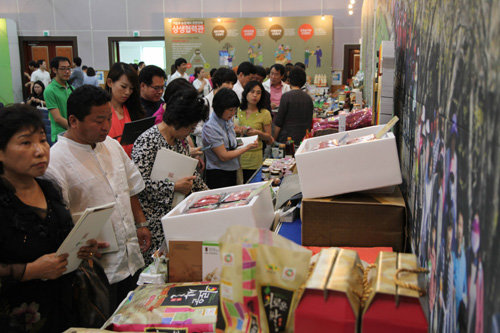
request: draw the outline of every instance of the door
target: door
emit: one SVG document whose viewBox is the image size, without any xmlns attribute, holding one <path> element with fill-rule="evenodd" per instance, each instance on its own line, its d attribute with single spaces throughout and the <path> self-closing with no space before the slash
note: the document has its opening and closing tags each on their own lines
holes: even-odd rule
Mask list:
<svg viewBox="0 0 500 333">
<path fill-rule="evenodd" d="M 47 70 L 49 70 L 52 78 L 54 75 L 50 68 L 50 59 L 51 59 L 57 56 L 61 56 L 66 57 L 72 61 L 74 57 L 78 56 L 77 41 L 77 37 L 26 37 L 24 36 L 19 38 L 21 66 L 22 73 L 26 72 L 29 73 L 28 63 L 31 61 L 45 60 L 47 64 Z M 24 87 L 23 92 L 24 99 L 30 94 L 28 88 Z M 23 83 L 27 83 L 27 78 L 23 75 Z"/>
<path fill-rule="evenodd" d="M 343 83 L 348 85 L 349 80 L 359 71 L 360 67 L 360 44 L 348 44 L 344 46 L 344 68 Z"/>
</svg>

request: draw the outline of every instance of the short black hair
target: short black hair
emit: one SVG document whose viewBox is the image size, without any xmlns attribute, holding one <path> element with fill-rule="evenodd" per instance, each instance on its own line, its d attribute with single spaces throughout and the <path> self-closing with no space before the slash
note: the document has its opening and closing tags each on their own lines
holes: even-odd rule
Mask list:
<svg viewBox="0 0 500 333">
<path fill-rule="evenodd" d="M 87 75 L 88 77 L 92 77 L 96 75 L 96 73 L 93 67 L 88 67 L 87 70 Z"/>
<path fill-rule="evenodd" d="M 213 75 L 212 78 L 212 82 L 214 86 L 214 88 L 219 88 L 223 83 L 228 82 L 232 82 L 234 86 L 237 81 L 237 77 L 233 70 L 224 67 L 220 67 Z"/>
<path fill-rule="evenodd" d="M 183 89 L 179 90 L 169 99 L 162 119 L 168 125 L 173 126 L 176 130 L 196 124 L 202 120 L 206 120 L 209 112 L 209 108 L 204 99 L 199 97 L 195 88 L 191 89 Z M 179 78 L 182 80 L 187 81 L 185 79 Z"/>
<path fill-rule="evenodd" d="M 260 76 L 261 77 L 266 78 L 267 74 L 265 68 L 261 66 L 255 66 L 255 74 Z"/>
<path fill-rule="evenodd" d="M 251 74 L 255 74 L 255 66 L 251 63 L 249 61 L 245 61 L 245 62 L 240 63 L 237 70 L 237 74 L 243 73 L 244 76 L 250 75 Z"/>
<path fill-rule="evenodd" d="M 145 65 L 145 62 L 144 61 L 140 61 L 138 64 L 138 66 Z"/>
<path fill-rule="evenodd" d="M 275 63 L 277 64 L 273 64 L 270 68 L 270 72 L 274 67 L 275 70 L 280 72 L 281 75 L 284 75 L 285 73 L 285 67 L 281 64 Z"/>
<path fill-rule="evenodd" d="M 215 113 L 219 118 L 223 115 L 224 111 L 230 108 L 235 107 L 240 107 L 240 101 L 236 93 L 231 89 L 226 88 L 222 88 L 215 94 L 212 105 Z"/>
<path fill-rule="evenodd" d="M 42 89 L 42 93 L 41 94 L 43 98 L 43 93 L 45 89 L 45 85 L 44 84 L 41 80 L 38 80 L 34 82 L 33 85 L 33 89 L 35 85 L 39 85 Z M 33 90 L 33 95 L 35 94 Z"/>
<path fill-rule="evenodd" d="M 170 98 L 174 96 L 178 91 L 183 90 L 192 90 L 196 91 L 196 90 L 193 85 L 186 80 L 186 79 L 179 77 L 179 78 L 172 80 L 167 86 L 164 93 L 163 97 L 164 101 L 168 104 L 170 100 Z"/>
<path fill-rule="evenodd" d="M 304 70 L 299 67 L 294 67 L 290 72 L 289 77 L 290 85 L 301 88 L 306 82 L 306 74 Z"/>
<path fill-rule="evenodd" d="M 39 68 L 39 66 L 43 64 L 44 61 L 45 63 L 45 60 L 43 59 L 41 59 L 37 61 L 37 66 L 38 64 L 37 68 Z"/>
<path fill-rule="evenodd" d="M 75 116 L 79 121 L 83 121 L 86 116 L 90 114 L 90 111 L 93 106 L 100 106 L 105 104 L 110 101 L 110 95 L 102 88 L 91 85 L 83 85 L 73 91 L 70 95 L 67 101 L 67 110 L 68 122 L 71 115 Z"/>
<path fill-rule="evenodd" d="M 88 66 L 84 65 L 82 67 L 82 71 L 86 71 L 84 70 L 88 69 Z"/>
<path fill-rule="evenodd" d="M 53 68 L 58 69 L 59 67 L 59 63 L 65 61 L 67 61 L 69 65 L 70 63 L 71 65 L 71 61 L 66 57 L 56 56 L 50 62 L 50 67 Z"/>
<path fill-rule="evenodd" d="M 242 99 L 240 107 L 241 110 L 245 110 L 248 108 L 248 104 L 247 95 L 255 86 L 259 86 L 261 89 L 261 97 L 258 103 L 257 104 L 258 111 L 260 112 L 261 109 L 265 107 L 265 101 L 263 97 L 264 95 L 264 88 L 262 84 L 258 81 L 251 81 L 246 84 L 244 89 L 242 93 Z"/>
<path fill-rule="evenodd" d="M 0 150 L 5 150 L 6 147 L 11 138 L 18 132 L 24 129 L 30 129 L 34 132 L 41 129 L 45 131 L 44 123 L 43 122 L 40 111 L 33 107 L 26 104 L 14 104 L 0 109 Z"/>
<path fill-rule="evenodd" d="M 34 61 L 34 60 L 30 60 L 32 61 L 29 61 L 28 66 L 35 67 L 37 67 L 37 62 Z"/>
<path fill-rule="evenodd" d="M 76 65 L 76 66 L 80 67 L 82 62 L 82 59 L 79 57 L 75 57 L 73 60 L 73 61 Z"/>
<path fill-rule="evenodd" d="M 180 66 L 185 63 L 187 64 L 187 63 L 186 59 L 185 59 L 181 57 L 182 58 L 178 58 L 176 59 L 174 64 L 175 64 L 176 69 Z"/>
<path fill-rule="evenodd" d="M 304 63 L 300 62 L 296 62 L 294 66 L 297 67 L 302 68 L 305 72 L 306 68 L 306 67 Z"/>
<path fill-rule="evenodd" d="M 166 75 L 164 71 L 160 67 L 153 65 L 148 65 L 143 68 L 140 72 L 139 77 L 139 81 L 140 83 L 144 83 L 148 86 L 152 84 L 153 77 L 156 76 L 166 79 Z"/>
<path fill-rule="evenodd" d="M 212 68 L 210 71 L 210 77 L 213 77 L 214 74 L 217 70 L 217 68 Z"/>
<path fill-rule="evenodd" d="M 139 69 L 137 64 L 133 63 L 128 64 L 137 72 L 138 72 L 138 68 Z"/>
</svg>

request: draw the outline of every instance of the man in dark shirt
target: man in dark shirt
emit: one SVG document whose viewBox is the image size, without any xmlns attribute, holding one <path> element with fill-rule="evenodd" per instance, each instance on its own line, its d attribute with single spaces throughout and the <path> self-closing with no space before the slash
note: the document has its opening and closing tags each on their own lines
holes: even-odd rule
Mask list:
<svg viewBox="0 0 500 333">
<path fill-rule="evenodd" d="M 139 76 L 140 88 L 140 97 L 141 103 L 146 113 L 146 117 L 152 116 L 160 107 L 163 102 L 162 98 L 165 87 L 166 74 L 162 69 L 156 66 L 152 65 L 148 65 L 143 68 L 140 72 Z"/>
<path fill-rule="evenodd" d="M 290 80 L 291 90 L 282 95 L 278 112 L 274 119 L 274 123 L 273 136 L 277 142 L 285 143 L 288 137 L 291 137 L 296 145 L 300 143 L 305 135 L 307 130 L 311 128 L 313 112 L 313 102 L 311 98 L 308 94 L 301 90 L 306 81 L 306 72 L 297 66 L 291 70 L 289 78 Z"/>
</svg>

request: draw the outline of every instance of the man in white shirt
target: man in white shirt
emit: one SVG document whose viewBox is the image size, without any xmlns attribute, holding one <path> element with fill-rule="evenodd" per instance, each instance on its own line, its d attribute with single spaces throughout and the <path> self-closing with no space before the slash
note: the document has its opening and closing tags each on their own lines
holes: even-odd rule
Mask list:
<svg viewBox="0 0 500 333">
<path fill-rule="evenodd" d="M 141 253 L 147 250 L 150 245 L 151 235 L 137 196 L 144 188 L 144 182 L 138 169 L 128 157 L 120 144 L 115 140 L 107 136 L 111 126 L 112 113 L 108 94 L 99 87 L 84 85 L 73 92 L 67 100 L 69 130 L 59 136 L 59 140 L 51 149 L 51 159 L 46 177 L 53 179 L 60 185 L 64 199 L 73 215 L 82 212 L 87 208 L 115 201 L 115 207 L 110 219 L 114 232 L 118 249 L 117 251 L 102 254 L 101 262 L 111 286 L 110 291 L 113 306 L 117 306 L 130 290 L 134 289 L 140 270 L 145 264 Z M 110 244 L 100 243 L 103 248 Z"/>
<path fill-rule="evenodd" d="M 38 60 L 38 62 L 39 68 L 32 73 L 31 76 L 31 82 L 35 82 L 39 80 L 43 83 L 45 87 L 48 87 L 51 81 L 50 73 L 47 70 L 47 65 L 45 60 Z"/>
<path fill-rule="evenodd" d="M 234 85 L 233 90 L 237 95 L 241 103 L 242 97 L 242 93 L 246 84 L 253 79 L 255 73 L 255 69 L 254 65 L 247 61 L 243 62 L 238 66 L 237 73 L 238 82 Z"/>
<path fill-rule="evenodd" d="M 167 84 L 176 79 L 181 77 L 189 81 L 189 76 L 186 72 L 187 68 L 187 63 L 186 59 L 182 58 L 179 58 L 175 60 L 175 62 L 176 72 L 170 76 L 170 78 Z"/>
<path fill-rule="evenodd" d="M 264 82 L 263 85 L 266 91 L 270 93 L 271 105 L 272 110 L 276 111 L 279 107 L 281 96 L 286 92 L 290 91 L 290 86 L 282 81 L 284 77 L 285 71 L 285 67 L 280 64 L 275 64 L 271 66 L 270 73 L 270 79 Z"/>
</svg>

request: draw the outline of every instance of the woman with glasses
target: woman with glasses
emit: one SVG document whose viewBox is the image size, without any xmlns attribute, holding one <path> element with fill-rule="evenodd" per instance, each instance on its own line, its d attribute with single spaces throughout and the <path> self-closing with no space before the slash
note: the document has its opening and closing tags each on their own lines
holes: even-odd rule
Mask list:
<svg viewBox="0 0 500 333">
<path fill-rule="evenodd" d="M 121 137 L 126 123 L 144 118 L 144 113 L 140 101 L 138 76 L 135 70 L 130 65 L 120 62 L 114 64 L 109 71 L 106 82 L 106 89 L 111 97 L 112 121 L 111 129 L 108 135 L 113 138 L 121 142 Z M 133 144 L 122 146 L 129 156 L 131 155 Z"/>
<path fill-rule="evenodd" d="M 237 185 L 237 171 L 240 167 L 238 157 L 249 150 L 254 149 L 258 147 L 258 140 L 244 147 L 238 149 L 233 119 L 240 104 L 238 97 L 233 90 L 227 88 L 223 88 L 218 91 L 213 100 L 213 112 L 203 128 L 202 135 L 203 146 L 212 148 L 206 150 L 206 180 L 208 187 L 212 189 Z"/>
<path fill-rule="evenodd" d="M 143 254 L 146 264 L 152 263 L 151 255 L 160 247 L 164 237 L 161 222 L 161 218 L 171 210 L 175 191 L 186 195 L 193 191 L 199 191 L 208 189 L 197 170 L 193 175 L 181 179 L 175 182 L 167 178 L 162 180 L 151 180 L 151 174 L 157 153 L 162 147 L 184 155 L 189 155 L 189 145 L 186 138 L 190 135 L 200 120 L 205 120 L 208 114 L 208 108 L 203 99 L 198 97 L 195 89 L 185 79 L 179 79 L 185 81 L 190 87 L 178 90 L 167 102 L 162 122 L 152 127 L 139 136 L 134 145 L 131 157 L 141 173 L 146 186 L 144 190 L 138 195 L 144 212 L 150 224 L 151 238 L 152 245 L 148 251 Z"/>
</svg>

